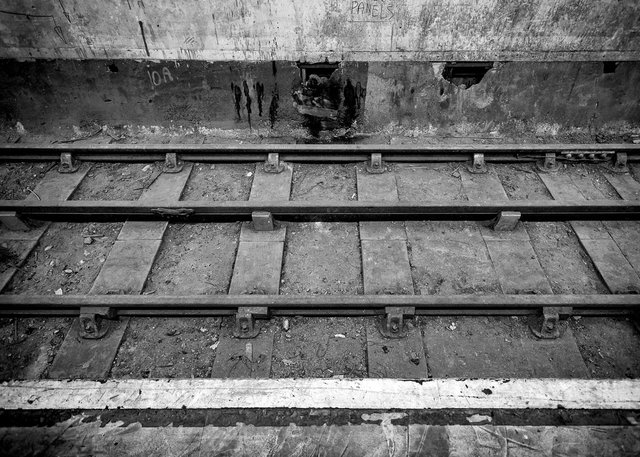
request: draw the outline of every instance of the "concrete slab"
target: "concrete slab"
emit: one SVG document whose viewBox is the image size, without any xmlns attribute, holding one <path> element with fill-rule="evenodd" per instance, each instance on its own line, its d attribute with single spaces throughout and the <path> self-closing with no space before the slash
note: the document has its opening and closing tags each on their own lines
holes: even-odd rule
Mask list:
<svg viewBox="0 0 640 457">
<path fill-rule="evenodd" d="M 560 338 L 555 340 L 538 340 L 534 338 L 523 319 L 501 318 L 466 318 L 438 318 L 429 320 L 423 328 L 425 345 L 430 373 L 433 377 L 456 378 L 474 377 L 499 378 L 587 378 L 588 373 L 572 333 L 568 328 Z"/>
<path fill-rule="evenodd" d="M 289 200 L 291 189 L 291 185 L 293 170 L 292 164 L 285 164 L 285 169 L 280 173 L 266 173 L 263 168 L 263 164 L 259 163 L 256 167 L 250 194 L 249 200 L 267 201 L 280 200 Z"/>
<path fill-rule="evenodd" d="M 35 188 L 33 192 L 42 200 L 68 200 L 88 172 L 90 167 L 86 164 L 82 164 L 76 172 L 72 173 L 59 173 L 56 168 L 51 169 Z M 38 198 L 32 193 L 25 199 L 30 200 L 37 200 Z"/>
<path fill-rule="evenodd" d="M 157 202 L 160 204 L 163 202 L 172 202 L 180 200 L 182 193 L 192 171 L 193 164 L 185 164 L 181 172 L 177 173 L 161 173 L 158 177 L 147 189 L 145 189 L 138 200 L 151 203 Z"/>
<path fill-rule="evenodd" d="M 359 201 L 398 201 L 398 191 L 396 183 L 396 178 L 395 174 L 388 172 L 380 174 L 371 174 L 362 170 L 357 170 L 357 192 Z"/>
<path fill-rule="evenodd" d="M 407 238 L 403 222 L 399 221 L 364 221 L 359 223 L 360 235 L 360 240 L 406 240 Z"/>
<path fill-rule="evenodd" d="M 369 320 L 366 328 L 367 342 L 368 373 L 371 378 L 419 379 L 428 379 L 428 369 L 420 329 L 416 328 L 411 323 L 406 337 L 397 339 L 387 338 L 382 335 L 378 328 L 378 323 Z"/>
<path fill-rule="evenodd" d="M 474 174 L 462 169 L 460 171 L 464 191 L 470 201 L 495 201 L 508 200 L 508 197 L 504 189 L 498 176 L 489 168 L 490 172 L 483 174 Z"/>
<path fill-rule="evenodd" d="M 540 178 L 547 188 L 555 200 L 582 200 L 585 198 L 576 185 L 572 181 L 572 177 L 560 171 L 556 173 L 539 173 Z"/>
<path fill-rule="evenodd" d="M 579 175 L 571 174 L 571 180 L 572 184 L 577 188 L 583 198 L 587 200 L 596 200 L 603 199 L 607 198 L 599 188 L 595 185 L 594 179 L 599 179 L 600 175 L 596 175 L 597 177 L 588 174 L 586 175 Z M 576 198 L 577 200 L 582 198 Z"/>
<path fill-rule="evenodd" d="M 460 169 L 465 165 L 459 164 L 425 163 L 418 164 L 399 164 L 395 172 L 398 191 L 398 196 L 401 201 L 439 201 L 466 200 L 463 189 L 460 174 Z"/>
<path fill-rule="evenodd" d="M 79 336 L 80 324 L 78 319 L 74 320 L 48 371 L 48 379 L 81 379 L 104 380 L 108 377 L 115 354 L 129 322 L 129 317 L 115 321 L 109 321 L 109 331 L 102 339 L 94 340 L 83 339 Z"/>
<path fill-rule="evenodd" d="M 365 240 L 361 242 L 362 252 L 363 281 L 365 294 L 414 294 L 413 283 L 407 250 L 406 241 L 399 240 L 381 241 L 369 241 Z"/>
<path fill-rule="evenodd" d="M 612 293 L 626 293 L 640 291 L 640 278 L 627 259 L 632 259 L 637 265 L 637 234 L 630 237 L 621 230 L 619 224 L 615 232 L 621 243 L 617 244 L 609 233 L 608 226 L 599 221 L 574 221 L 570 223 L 582 245 Z M 640 184 L 629 175 L 618 175 L 606 174 L 607 179 L 623 197 L 635 198 L 635 189 L 640 188 Z M 555 199 L 563 199 L 562 189 L 572 185 L 567 176 L 557 176 L 555 180 L 556 186 L 549 189 Z M 630 250 L 628 254 L 624 253 L 620 248 L 629 246 Z M 615 223 L 610 226 L 616 228 Z"/>
<path fill-rule="evenodd" d="M 202 455 L 255 456 L 348 456 L 352 457 L 359 456 L 384 457 L 397 456 L 406 456 L 406 427 L 393 425 L 385 423 L 384 425 L 365 424 L 357 426 L 345 426 L 329 425 L 298 427 L 294 426 L 280 427 L 264 427 L 244 426 L 225 431 L 217 427 L 208 427 L 203 430 L 201 449 Z"/>
<path fill-rule="evenodd" d="M 20 412 L 50 410 L 65 411 L 128 410 L 133 412 L 148 409 L 158 410 L 205 409 L 217 412 L 230 409 L 262 410 L 278 413 L 284 409 L 398 410 L 412 411 L 461 409 L 534 410 L 607 410 L 620 411 L 640 409 L 640 380 L 634 379 L 488 378 L 434 379 L 424 383 L 410 380 L 360 378 L 353 379 L 319 378 L 240 379 L 187 379 L 124 379 L 103 381 L 69 380 L 5 381 L 0 392 L 0 407 L 4 411 Z"/>
<path fill-rule="evenodd" d="M 229 291 L 230 294 L 279 294 L 281 268 L 284 249 L 284 243 L 271 241 L 263 242 L 249 242 L 243 241 L 239 243 Z"/>
<path fill-rule="evenodd" d="M 466 222 L 434 221 L 417 222 L 407 221 L 406 227 L 411 253 L 412 270 L 417 290 L 423 295 L 443 294 L 490 293 L 501 293 L 498 279 L 482 236 L 477 225 Z"/>
<path fill-rule="evenodd" d="M 605 177 L 623 199 L 628 200 L 640 200 L 640 182 L 636 181 L 630 174 L 612 174 L 606 173 Z"/>
<path fill-rule="evenodd" d="M 636 221 L 605 221 L 604 224 L 609 233 L 624 255 L 627 260 L 640 276 L 640 222 Z"/>
<path fill-rule="evenodd" d="M 271 365 L 273 350 L 274 336 L 272 328 L 268 328 L 260 333 L 257 337 L 249 339 L 239 339 L 232 336 L 230 331 L 221 334 L 219 344 L 216 350 L 216 357 L 213 366 L 211 378 L 269 378 L 271 371 Z"/>
<path fill-rule="evenodd" d="M 89 294 L 137 294 L 142 290 L 156 255 L 161 244 L 161 240 L 129 240 L 123 241 L 117 240 L 114 244 L 91 289 Z"/>
<path fill-rule="evenodd" d="M 444 457 L 448 456 L 527 457 L 534 455 L 578 455 L 586 457 L 598 457 L 606 455 L 638 455 L 640 451 L 640 429 L 631 426 L 585 427 L 464 425 L 447 426 L 420 424 L 392 425 L 391 420 L 401 414 L 383 416 L 374 414 L 366 415 L 370 423 L 342 425 L 332 424 L 301 426 L 294 423 L 286 426 L 260 426 L 240 424 L 229 426 L 178 426 L 173 424 L 146 426 L 137 422 L 121 423 L 114 421 L 108 423 L 103 420 L 85 421 L 78 415 L 49 427 L 13 427 L 0 429 L 0 436 L 9 456 L 39 455 L 46 451 L 55 455 L 108 455 L 112 456 L 151 455 L 204 457 L 212 455 L 274 457 L 286 456 L 377 457 Z"/>
<path fill-rule="evenodd" d="M 168 221 L 126 221 L 118 235 L 117 240 L 121 241 L 132 240 L 162 240 L 165 231 L 168 225 Z"/>
<path fill-rule="evenodd" d="M 632 266 L 631 266 L 615 241 L 609 238 L 596 240 L 590 239 L 581 239 L 581 243 L 592 260 L 598 271 L 611 291 L 614 293 L 640 293 L 640 278 Z"/>
<path fill-rule="evenodd" d="M 552 293 L 551 287 L 532 247 L 530 241 L 509 240 L 505 241 L 493 241 L 485 240 L 486 245 L 492 261 L 502 289 L 505 294 L 537 293 L 548 294 Z"/>
</svg>

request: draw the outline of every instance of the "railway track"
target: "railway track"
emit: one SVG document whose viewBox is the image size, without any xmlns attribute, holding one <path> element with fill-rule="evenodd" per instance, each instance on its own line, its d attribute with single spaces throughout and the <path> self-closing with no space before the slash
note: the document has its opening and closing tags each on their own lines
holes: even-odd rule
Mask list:
<svg viewBox="0 0 640 457">
<path fill-rule="evenodd" d="M 147 403 L 103 403 L 103 396 L 118 389 L 121 377 L 162 377 L 265 378 L 313 377 L 414 379 L 483 378 L 477 389 L 501 392 L 492 378 L 565 378 L 544 384 L 543 389 L 588 392 L 608 389 L 627 401 L 624 406 L 593 402 L 590 408 L 577 402 L 572 408 L 591 411 L 569 419 L 554 411 L 559 404 L 543 403 L 531 410 L 521 401 L 535 394 L 525 386 L 505 393 L 500 401 L 520 395 L 521 402 L 475 404 L 469 409 L 515 424 L 512 409 L 524 414 L 523 423 L 549 426 L 560 422 L 619 426 L 640 407 L 628 397 L 637 384 L 571 384 L 573 378 L 638 376 L 639 368 L 633 359 L 639 340 L 631 325 L 640 307 L 640 187 L 637 145 L 513 145 L 425 147 L 283 145 L 261 146 L 161 145 L 12 145 L 0 147 L 0 157 L 15 163 L 15 174 L 33 169 L 29 161 L 60 160 L 60 168 L 47 170 L 33 189 L 0 202 L 0 212 L 5 226 L 0 235 L 11 255 L 0 275 L 0 315 L 12 318 L 18 335 L 20 319 L 46 317 L 55 327 L 42 326 L 54 352 L 28 372 L 12 367 L 9 378 L 27 379 L 8 385 L 3 421 L 16 417 L 10 412 L 48 390 L 64 392 L 57 379 L 85 379 L 78 389 L 87 391 L 66 407 L 53 399 L 39 407 L 59 412 L 77 408 L 98 411 L 106 406 L 140 411 Z M 252 404 L 233 380 L 221 385 L 195 382 L 158 391 L 181 397 L 226 388 L 233 401 L 212 408 L 230 408 L 246 422 L 256 408 L 266 408 L 275 425 L 283 404 Z M 607 373 L 592 359 L 595 347 L 616 348 Z M 468 410 L 424 402 L 415 407 L 461 413 L 457 423 L 467 424 Z M 368 402 L 348 403 L 341 396 L 335 408 L 372 411 Z M 326 400 L 286 406 L 300 412 L 329 406 Z M 91 381 L 108 379 L 112 383 L 101 398 Z M 303 397 L 322 387 L 284 387 Z M 587 326 L 582 316 L 618 317 Z M 30 384 L 31 377 L 52 379 L 49 385 Z M 154 409 L 179 410 L 170 400 Z M 394 409 L 390 400 L 378 409 L 381 414 Z M 377 388 L 364 383 L 364 398 Z M 419 398 L 430 398 L 431 392 L 415 392 Z"/>
</svg>

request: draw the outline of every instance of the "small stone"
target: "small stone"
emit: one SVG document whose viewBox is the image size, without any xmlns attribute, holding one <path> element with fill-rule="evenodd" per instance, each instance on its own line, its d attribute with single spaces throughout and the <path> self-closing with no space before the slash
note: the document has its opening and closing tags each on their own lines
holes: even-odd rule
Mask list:
<svg viewBox="0 0 640 457">
<path fill-rule="evenodd" d="M 145 172 L 146 172 L 152 169 L 151 165 L 148 164 L 144 167 L 143 167 L 142 171 Z"/>
<path fill-rule="evenodd" d="M 89 245 L 93 243 L 93 238 L 89 237 L 85 237 L 83 240 L 83 242 L 85 245 Z"/>
<path fill-rule="evenodd" d="M 200 332 L 204 333 L 208 331 L 207 328 L 201 327 L 200 330 Z"/>
<path fill-rule="evenodd" d="M 345 338 L 347 337 L 343 334 L 335 334 L 334 337 L 337 338 Z"/>
<path fill-rule="evenodd" d="M 248 177 L 249 177 L 253 176 L 253 172 L 249 172 L 245 175 Z"/>
<path fill-rule="evenodd" d="M 456 330 L 457 327 L 455 323 L 452 322 L 447 328 L 452 331 L 455 330 Z"/>
<path fill-rule="evenodd" d="M 493 422 L 491 416 L 476 414 L 467 417 L 467 421 L 472 424 L 485 424 Z"/>
<path fill-rule="evenodd" d="M 63 291 L 60 287 L 59 289 L 55 290 L 54 294 L 57 295 L 63 295 Z"/>
<path fill-rule="evenodd" d="M 52 249 L 52 247 L 53 246 L 49 245 L 45 247 L 44 250 L 46 252 Z"/>
<path fill-rule="evenodd" d="M 419 365 L 420 363 L 420 359 L 419 355 L 415 352 L 411 352 L 410 355 L 410 361 L 415 365 Z"/>
<path fill-rule="evenodd" d="M 282 327 L 284 331 L 289 331 L 289 321 L 288 319 L 284 319 L 282 326 Z"/>
<path fill-rule="evenodd" d="M 68 274 L 72 274 L 73 272 L 73 270 L 71 269 L 66 269 L 65 268 L 64 273 Z"/>
<path fill-rule="evenodd" d="M 285 338 L 287 339 L 291 339 L 291 337 L 292 337 L 290 333 L 286 332 L 288 333 L 285 333 Z"/>
<path fill-rule="evenodd" d="M 84 250 L 83 255 L 85 256 L 89 256 L 90 254 L 90 252 L 86 250 Z"/>
</svg>

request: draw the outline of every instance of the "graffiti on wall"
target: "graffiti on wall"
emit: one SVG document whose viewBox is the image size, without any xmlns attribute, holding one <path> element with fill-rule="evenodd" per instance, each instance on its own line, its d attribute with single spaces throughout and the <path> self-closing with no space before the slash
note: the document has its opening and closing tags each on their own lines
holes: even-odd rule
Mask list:
<svg viewBox="0 0 640 457">
<path fill-rule="evenodd" d="M 393 3 L 388 0 L 372 0 L 366 1 L 354 0 L 350 0 L 350 22 L 383 22 L 390 21 L 395 16 Z"/>
<path fill-rule="evenodd" d="M 169 69 L 165 66 L 160 70 L 146 70 L 152 87 L 155 89 L 155 87 L 174 81 L 174 78 L 171 73 Z"/>
</svg>

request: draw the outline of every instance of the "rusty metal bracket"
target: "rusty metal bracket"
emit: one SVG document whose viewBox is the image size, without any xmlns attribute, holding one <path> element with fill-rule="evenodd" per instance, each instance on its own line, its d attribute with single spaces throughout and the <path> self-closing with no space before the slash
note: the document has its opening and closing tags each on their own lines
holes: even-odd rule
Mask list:
<svg viewBox="0 0 640 457">
<path fill-rule="evenodd" d="M 496 231 L 511 231 L 515 229 L 521 217 L 521 213 L 516 211 L 501 211 L 496 218 L 492 220 L 491 224 L 491 228 Z"/>
<path fill-rule="evenodd" d="M 415 315 L 415 307 L 385 307 L 385 314 L 380 327 L 380 331 L 382 335 L 388 338 L 403 338 L 407 336 L 407 331 L 404 324 L 405 316 L 412 317 Z"/>
<path fill-rule="evenodd" d="M 473 153 L 473 159 L 471 165 L 467 167 L 468 171 L 475 174 L 483 174 L 488 172 L 485 161 L 484 153 Z"/>
<path fill-rule="evenodd" d="M 71 173 L 75 172 L 79 169 L 79 165 L 74 158 L 72 154 L 67 152 L 68 153 L 60 153 L 60 161 L 58 169 L 58 173 Z"/>
<path fill-rule="evenodd" d="M 190 216 L 194 214 L 195 210 L 188 208 L 178 208 L 174 209 L 170 208 L 153 208 L 149 210 L 153 214 L 160 215 L 158 216 L 169 218 L 185 218 Z"/>
<path fill-rule="evenodd" d="M 370 161 L 366 163 L 366 172 L 374 174 L 380 174 L 385 172 L 386 168 L 382 160 L 382 153 L 371 153 Z"/>
<path fill-rule="evenodd" d="M 182 171 L 184 165 L 181 161 L 180 163 L 177 153 L 166 153 L 163 168 L 163 173 L 178 173 Z"/>
<path fill-rule="evenodd" d="M 535 336 L 540 339 L 556 339 L 561 336 L 560 329 L 560 317 L 569 317 L 572 313 L 572 307 L 543 307 L 543 318 L 540 330 L 538 330 L 531 324 L 530 329 Z"/>
<path fill-rule="evenodd" d="M 80 322 L 79 336 L 84 339 L 99 339 L 105 336 L 108 331 L 110 326 L 109 323 L 111 319 L 115 319 L 116 313 L 114 308 L 106 307 L 81 307 L 80 310 L 79 322 Z"/>
<path fill-rule="evenodd" d="M 247 339 L 250 338 L 254 338 L 259 334 L 260 330 L 258 325 L 256 325 L 255 318 L 264 318 L 268 317 L 268 307 L 239 307 L 235 317 L 235 326 L 233 334 L 237 338 Z"/>
<path fill-rule="evenodd" d="M 275 174 L 283 172 L 285 168 L 285 164 L 280 162 L 279 153 L 268 153 L 267 159 L 263 166 L 264 172 L 269 173 L 275 173 Z"/>
<path fill-rule="evenodd" d="M 614 157 L 613 163 L 603 165 L 610 171 L 617 173 L 628 173 L 629 171 L 627 164 L 628 157 L 626 152 L 617 152 Z"/>
<path fill-rule="evenodd" d="M 556 161 L 556 152 L 550 152 L 545 154 L 545 157 L 542 163 L 538 162 L 537 165 L 538 170 L 542 172 L 555 172 L 559 170 L 560 164 Z"/>
<path fill-rule="evenodd" d="M 272 213 L 268 212 L 261 211 L 252 212 L 253 229 L 256 231 L 270 231 L 274 230 L 274 223 Z"/>
</svg>

